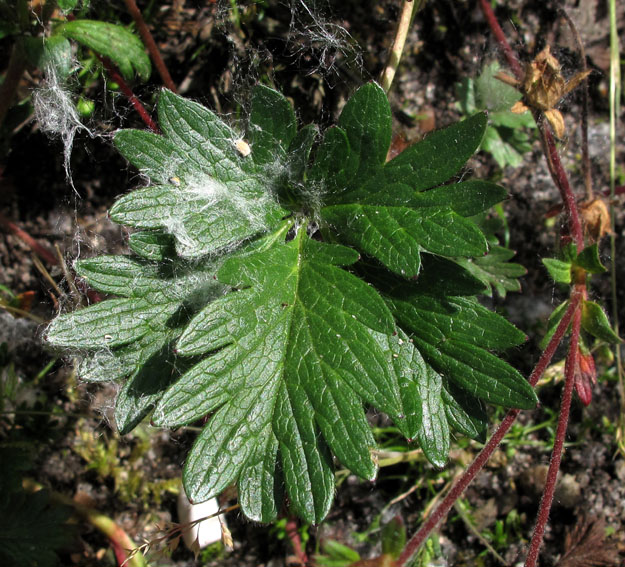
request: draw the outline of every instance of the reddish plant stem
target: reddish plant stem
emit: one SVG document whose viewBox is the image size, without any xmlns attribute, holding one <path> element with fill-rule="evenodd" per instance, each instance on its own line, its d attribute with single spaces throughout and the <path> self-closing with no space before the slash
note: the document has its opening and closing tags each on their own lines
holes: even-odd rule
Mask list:
<svg viewBox="0 0 625 567">
<path fill-rule="evenodd" d="M 397 562 L 398 567 L 405 565 L 414 554 L 436 526 L 447 514 L 455 502 L 473 480 L 496 449 L 516 419 L 521 410 L 515 409 L 509 411 L 485 446 L 440 503 L 434 510 L 406 545 Z M 582 295 L 573 293 L 570 303 L 565 312 L 552 337 L 531 374 L 529 379 L 530 385 L 535 386 L 549 364 L 567 329 L 575 313 L 579 312 L 579 307 Z"/>
<path fill-rule="evenodd" d="M 560 193 L 568 219 L 569 231 L 577 246 L 578 251 L 582 250 L 584 246 L 583 232 L 575 196 L 570 185 L 568 178 L 561 161 L 552 132 L 545 124 L 540 113 L 535 110 L 534 115 L 541 137 L 541 139 L 549 170 L 553 180 Z"/>
<path fill-rule="evenodd" d="M 308 557 L 303 548 L 300 535 L 298 529 L 297 521 L 293 517 L 289 517 L 285 526 L 286 533 L 292 544 L 295 555 L 302 566 L 306 566 L 308 563 Z"/>
<path fill-rule="evenodd" d="M 583 233 L 578 213 L 575 196 L 571 188 L 565 171 L 561 163 L 553 135 L 542 119 L 542 113 L 534 111 L 534 117 L 540 132 L 544 151 L 552 178 L 560 192 L 568 218 L 570 233 L 580 251 L 583 247 Z M 523 77 L 523 73 L 520 63 L 511 48 L 497 20 L 488 0 L 479 0 L 481 8 L 493 33 L 505 55 L 509 65 L 520 82 Z"/>
<path fill-rule="evenodd" d="M 0 225 L 13 234 L 29 246 L 33 252 L 34 252 L 50 265 L 54 266 L 58 264 L 58 260 L 54 254 L 40 244 L 24 230 L 1 214 L 0 215 Z"/>
<path fill-rule="evenodd" d="M 112 80 L 119 84 L 120 89 L 130 102 L 147 126 L 154 132 L 159 132 L 158 125 L 153 120 L 145 108 L 139 100 L 134 94 L 132 90 L 110 60 L 102 56 L 98 56 Z"/>
<path fill-rule="evenodd" d="M 510 46 L 505 36 L 503 31 L 498 22 L 491 6 L 490 0 L 479 0 L 482 11 L 491 29 L 505 56 L 509 66 L 513 72 L 517 80 L 520 81 L 523 79 L 524 73 L 521 65 L 516 55 Z"/>
<path fill-rule="evenodd" d="M 141 12 L 137 6 L 135 0 L 124 0 L 128 11 L 132 17 L 136 24 L 140 35 L 160 76 L 165 86 L 173 92 L 177 92 L 176 87 L 162 58 L 159 50 L 147 25 L 144 20 Z"/>
<path fill-rule="evenodd" d="M 565 383 L 563 391 L 560 411 L 554 444 L 544 490 L 540 504 L 535 528 L 531 540 L 525 567 L 535 567 L 537 562 L 540 549 L 553 500 L 556 487 L 568 422 L 574 384 L 574 375 L 577 364 L 579 339 L 581 324 L 581 310 L 577 308 L 573 317 L 571 337 L 568 353 L 565 365 Z"/>
</svg>

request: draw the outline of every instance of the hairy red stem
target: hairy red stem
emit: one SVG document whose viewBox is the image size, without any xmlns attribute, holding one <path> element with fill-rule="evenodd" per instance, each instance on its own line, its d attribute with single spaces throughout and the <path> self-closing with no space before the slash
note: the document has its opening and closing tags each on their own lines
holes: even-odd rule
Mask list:
<svg viewBox="0 0 625 567">
<path fill-rule="evenodd" d="M 534 111 L 534 117 L 540 132 L 544 152 L 547 159 L 549 169 L 553 180 L 559 190 L 563 200 L 569 223 L 570 232 L 580 252 L 583 247 L 583 233 L 578 213 L 575 196 L 571 188 L 565 171 L 561 163 L 553 135 L 542 119 L 542 113 Z M 513 71 L 517 80 L 521 81 L 523 77 L 523 70 L 516 56 L 512 50 L 497 20 L 488 0 L 479 0 L 480 6 L 487 20 L 490 27 L 505 55 L 509 65 Z"/>
<path fill-rule="evenodd" d="M 516 55 L 509 44 L 502 29 L 499 24 L 494 13 L 489 0 L 479 0 L 482 11 L 491 29 L 505 56 L 509 66 L 513 72 L 517 80 L 521 81 L 524 75 L 522 67 Z"/>
<path fill-rule="evenodd" d="M 293 517 L 289 517 L 285 526 L 285 531 L 291 542 L 295 555 L 302 566 L 306 566 L 308 563 L 308 559 L 307 555 L 302 547 L 301 537 L 298 531 L 298 526 L 296 521 Z"/>
<path fill-rule="evenodd" d="M 535 112 L 534 115 L 541 137 L 544 152 L 547 160 L 548 168 L 554 182 L 560 193 L 568 219 L 570 233 L 576 244 L 578 251 L 582 250 L 584 246 L 583 232 L 575 196 L 570 185 L 568 178 L 561 161 L 552 132 L 545 124 L 541 117 L 540 113 Z"/>
<path fill-rule="evenodd" d="M 102 56 L 98 56 L 106 69 L 110 77 L 119 85 L 120 89 L 130 102 L 147 126 L 154 132 L 159 132 L 158 125 L 153 120 L 145 108 L 139 100 L 134 94 L 132 90 L 110 60 Z"/>
<path fill-rule="evenodd" d="M 447 514 L 455 502 L 473 480 L 496 449 L 516 419 L 521 410 L 515 409 L 508 412 L 488 442 L 439 504 L 432 512 L 423 524 L 406 545 L 397 562 L 398 567 L 404 566 L 414 554 L 436 526 Z M 581 294 L 574 294 L 557 328 L 531 374 L 529 379 L 530 385 L 535 386 L 549 364 L 567 329 L 575 313 L 579 312 L 578 308 L 582 297 Z"/>
<path fill-rule="evenodd" d="M 535 528 L 531 540 L 525 567 L 535 567 L 538 557 L 553 500 L 557 482 L 557 476 L 559 471 L 568 422 L 574 384 L 574 375 L 577 364 L 579 339 L 581 324 L 581 310 L 577 308 L 573 317 L 571 338 L 565 366 L 565 383 L 562 395 L 561 406 L 553 449 L 544 489 L 540 504 Z"/>
<path fill-rule="evenodd" d="M 128 11 L 137 25 L 138 31 L 163 82 L 166 87 L 173 92 L 177 92 L 176 87 L 163 60 L 159 50 L 147 25 L 144 20 L 141 12 L 137 6 L 135 0 L 124 0 Z"/>
</svg>

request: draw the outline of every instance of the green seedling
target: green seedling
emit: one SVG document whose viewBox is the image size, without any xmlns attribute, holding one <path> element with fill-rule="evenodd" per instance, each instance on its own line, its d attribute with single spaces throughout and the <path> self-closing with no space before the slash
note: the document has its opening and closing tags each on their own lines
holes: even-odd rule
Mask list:
<svg viewBox="0 0 625 567">
<path fill-rule="evenodd" d="M 510 108 L 522 98 L 519 91 L 496 78 L 499 68 L 499 64 L 495 62 L 485 66 L 480 76 L 476 79 L 466 78 L 456 85 L 456 93 L 459 101 L 457 104 L 465 115 L 470 115 L 476 112 L 485 110 L 489 112 L 489 124 L 487 128 L 481 145 L 481 149 L 491 154 L 499 166 L 503 168 L 507 166 L 518 167 L 523 163 L 524 156 L 532 147 L 529 135 L 526 130 L 536 128 L 531 112 L 521 114 L 511 113 Z"/>
</svg>

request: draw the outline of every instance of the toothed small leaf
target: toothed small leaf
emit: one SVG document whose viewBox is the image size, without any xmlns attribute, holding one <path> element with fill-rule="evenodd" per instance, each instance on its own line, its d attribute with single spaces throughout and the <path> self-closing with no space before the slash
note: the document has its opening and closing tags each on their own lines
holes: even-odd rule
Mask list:
<svg viewBox="0 0 625 567">
<path fill-rule="evenodd" d="M 486 126 L 486 117 L 484 113 L 480 113 L 470 118 L 428 135 L 424 140 L 409 147 L 387 164 L 384 169 L 386 183 L 397 182 L 404 183 L 419 191 L 439 185 L 448 180 L 452 175 L 456 174 L 478 147 L 483 137 Z"/>
<path fill-rule="evenodd" d="M 508 291 L 517 292 L 521 290 L 521 285 L 518 279 L 528 272 L 522 265 L 508 261 L 514 257 L 515 251 L 499 246 L 491 246 L 488 253 L 484 256 L 472 258 L 455 258 L 454 261 L 465 269 L 485 285 L 488 289 L 485 295 L 492 296 L 493 290 L 497 292 L 501 298 L 505 298 Z"/>
<path fill-rule="evenodd" d="M 547 331 L 540 343 L 540 348 L 544 350 L 549 342 L 552 338 L 558 326 L 564 315 L 569 304 L 569 301 L 567 300 L 554 309 L 555 310 L 551 313 L 547 323 Z"/>
<path fill-rule="evenodd" d="M 545 258 L 541 260 L 549 272 L 549 274 L 555 283 L 566 284 L 571 283 L 571 273 L 572 263 L 553 258 Z"/>
<path fill-rule="evenodd" d="M 253 91 L 251 109 L 248 128 L 248 138 L 254 158 L 255 163 L 261 165 L 274 163 L 278 159 L 286 157 L 286 152 L 297 131 L 297 123 L 292 106 L 282 94 L 272 89 L 259 84 Z"/>
<path fill-rule="evenodd" d="M 410 202 L 413 207 L 448 207 L 461 216 L 467 217 L 476 215 L 487 210 L 507 197 L 507 193 L 504 188 L 496 184 L 482 181 L 473 180 L 453 184 L 440 186 L 426 191 L 418 192 L 411 196 Z"/>
<path fill-rule="evenodd" d="M 574 261 L 575 265 L 580 267 L 592 274 L 605 273 L 608 269 L 600 262 L 598 246 L 596 243 L 587 247 L 579 253 Z"/>
<path fill-rule="evenodd" d="M 415 344 L 427 362 L 439 373 L 469 393 L 488 402 L 509 407 L 534 408 L 537 402 L 535 393 L 527 381 L 514 369 L 485 349 L 501 350 L 520 343 L 525 339 L 524 335 L 498 315 L 465 298 L 448 298 L 442 301 L 434 297 L 402 295 L 401 290 L 396 290 L 394 296 L 389 299 L 389 304 L 400 326 L 414 338 Z"/>
<path fill-rule="evenodd" d="M 364 253 L 377 259 L 390 270 L 405 277 L 415 277 L 420 270 L 420 250 L 443 256 L 478 255 L 486 253 L 487 247 L 484 236 L 476 226 L 451 210 L 432 207 L 416 210 L 404 205 L 364 204 L 359 203 L 324 207 L 321 211 L 322 218 L 331 228 L 341 242 L 355 247 Z"/>
</svg>

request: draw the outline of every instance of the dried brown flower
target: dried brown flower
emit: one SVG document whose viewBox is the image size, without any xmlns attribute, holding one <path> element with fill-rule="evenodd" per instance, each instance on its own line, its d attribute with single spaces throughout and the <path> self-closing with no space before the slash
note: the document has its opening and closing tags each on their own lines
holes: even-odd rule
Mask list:
<svg viewBox="0 0 625 567">
<path fill-rule="evenodd" d="M 598 196 L 593 199 L 579 203 L 579 210 L 583 224 L 585 233 L 591 243 L 601 240 L 604 236 L 611 233 L 611 226 L 609 209 L 605 201 Z"/>
<path fill-rule="evenodd" d="M 552 127 L 557 137 L 563 137 L 565 130 L 563 115 L 555 107 L 562 98 L 578 86 L 588 75 L 590 70 L 579 72 L 568 81 L 563 77 L 559 61 L 552 54 L 548 45 L 526 66 L 524 78 L 521 85 L 516 79 L 501 73 L 497 75 L 499 79 L 507 83 L 520 88 L 524 95 L 524 100 L 516 103 L 511 110 L 516 113 L 526 112 L 530 107 L 542 111 Z"/>
</svg>

